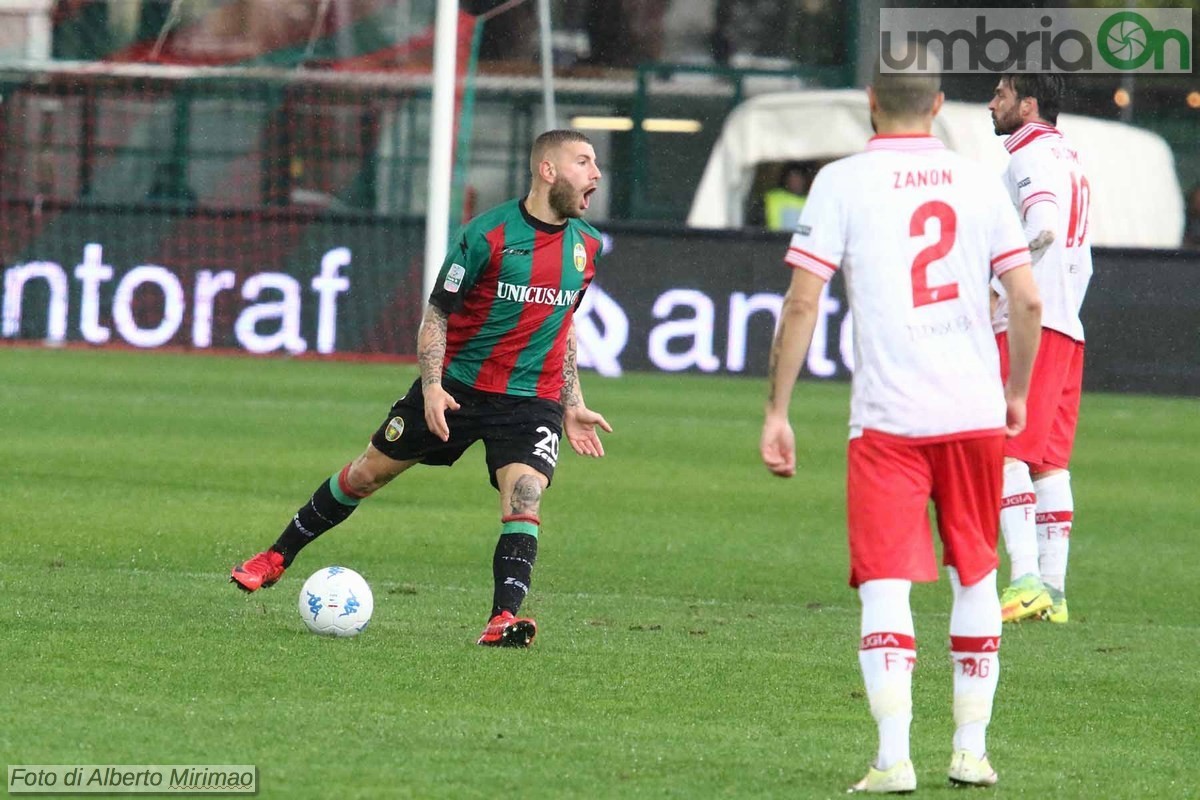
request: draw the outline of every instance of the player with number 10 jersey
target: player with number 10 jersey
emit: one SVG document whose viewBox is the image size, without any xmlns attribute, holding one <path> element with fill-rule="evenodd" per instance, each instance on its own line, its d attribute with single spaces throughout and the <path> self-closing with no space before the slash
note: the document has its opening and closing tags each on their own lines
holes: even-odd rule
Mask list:
<svg viewBox="0 0 1200 800">
<path fill-rule="evenodd" d="M 1046 224 L 1058 234 L 1033 261 L 1033 270 L 1043 301 L 1042 327 L 1060 332 L 1079 343 L 1085 339 L 1080 312 L 1093 271 L 1089 217 L 1091 190 L 1076 150 L 1056 127 L 1034 120 L 1023 125 L 1004 141 L 1004 146 L 1012 156 L 1002 178 L 1011 201 L 1023 220 L 1043 211 L 1049 215 Z M 1002 297 L 993 323 L 997 333 L 1008 329 L 1002 286 L 994 285 Z"/>
<path fill-rule="evenodd" d="M 1034 273 L 1043 301 L 1042 334 L 1029 394 L 1026 430 L 1006 443 L 1001 527 L 1009 557 L 1011 582 L 1002 594 L 1002 613 L 1006 623 L 1041 617 L 1057 623 L 1068 622 L 1065 584 L 1069 546 L 1074 524 L 1074 501 L 1069 466 L 1078 422 L 1085 349 L 1080 311 L 1092 273 L 1089 216 L 1091 188 L 1076 150 L 1056 127 L 1065 85 L 1061 76 L 1053 73 L 1026 73 L 1001 76 L 988 106 L 996 135 L 1005 136 L 1004 146 L 1012 156 L 1003 178 L 1030 245 Z M 1001 356 L 1008 345 L 1008 302 L 1002 286 L 994 286 L 999 298 L 993 320 Z M 1002 373 L 1008 366 L 1002 357 Z"/>
</svg>

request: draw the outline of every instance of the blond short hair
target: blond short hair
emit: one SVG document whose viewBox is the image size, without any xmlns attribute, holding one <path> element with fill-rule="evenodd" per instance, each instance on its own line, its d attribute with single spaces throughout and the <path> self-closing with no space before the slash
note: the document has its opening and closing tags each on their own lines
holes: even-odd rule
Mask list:
<svg viewBox="0 0 1200 800">
<path fill-rule="evenodd" d="M 579 131 L 571 129 L 558 129 L 544 132 L 535 140 L 531 149 L 530 162 L 531 175 L 537 176 L 540 163 L 546 158 L 547 153 L 569 142 L 582 142 L 590 145 L 591 141 L 586 135 Z"/>
<path fill-rule="evenodd" d="M 930 114 L 941 89 L 940 76 L 933 74 L 881 73 L 876 75 L 873 87 L 877 105 L 881 112 L 890 116 L 916 117 Z"/>
</svg>

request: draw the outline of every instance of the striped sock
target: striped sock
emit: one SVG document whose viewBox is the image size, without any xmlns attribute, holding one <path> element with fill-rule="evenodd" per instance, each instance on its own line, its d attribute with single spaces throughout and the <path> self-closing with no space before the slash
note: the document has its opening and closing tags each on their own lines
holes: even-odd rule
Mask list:
<svg viewBox="0 0 1200 800">
<path fill-rule="evenodd" d="M 493 599 L 492 617 L 506 610 L 516 615 L 529 590 L 532 572 L 537 553 L 540 520 L 534 515 L 513 515 L 502 518 L 502 530 L 495 549 L 493 559 L 494 594 Z"/>
<path fill-rule="evenodd" d="M 954 600 L 950 622 L 950 647 L 953 670 L 953 710 L 956 729 L 953 739 L 953 750 L 964 750 L 981 759 L 986 753 L 986 732 L 990 719 L 1000 671 L 999 652 L 1001 628 L 1001 613 L 994 570 L 977 583 L 965 587 L 960 584 L 957 570 L 949 568 Z"/>
<path fill-rule="evenodd" d="M 351 489 L 346 479 L 351 465 L 347 464 L 341 471 L 319 485 L 307 503 L 298 509 L 291 521 L 271 548 L 283 555 L 285 567 L 290 565 L 300 550 L 328 530 L 345 521 L 365 497 Z"/>
<path fill-rule="evenodd" d="M 911 683 L 916 661 L 915 639 L 909 600 L 911 581 L 884 579 L 865 582 L 858 588 L 862 605 L 861 640 L 859 659 L 872 715 L 877 724 L 879 743 L 876 768 L 885 770 L 910 758 L 910 729 L 912 717 Z"/>
<path fill-rule="evenodd" d="M 1024 462 L 1012 461 L 1004 465 L 1003 489 L 1000 516 L 1000 525 L 1011 566 L 1011 580 L 1015 581 L 1025 574 L 1038 574 L 1038 546 L 1035 519 L 1036 498 L 1028 467 Z"/>
<path fill-rule="evenodd" d="M 1064 593 L 1071 533 L 1073 525 L 1073 496 L 1070 483 L 1070 472 L 1063 471 L 1051 474 L 1034 482 L 1037 495 L 1037 511 L 1036 516 L 1040 571 L 1043 582 L 1060 592 Z"/>
</svg>

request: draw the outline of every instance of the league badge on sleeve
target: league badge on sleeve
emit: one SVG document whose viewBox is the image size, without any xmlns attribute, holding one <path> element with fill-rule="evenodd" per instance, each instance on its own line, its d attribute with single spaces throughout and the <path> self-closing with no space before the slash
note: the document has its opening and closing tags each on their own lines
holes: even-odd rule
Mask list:
<svg viewBox="0 0 1200 800">
<path fill-rule="evenodd" d="M 447 273 L 443 284 L 444 288 L 447 292 L 456 293 L 459 291 L 462 281 L 465 276 L 465 268 L 457 263 L 453 263 Z"/>
</svg>

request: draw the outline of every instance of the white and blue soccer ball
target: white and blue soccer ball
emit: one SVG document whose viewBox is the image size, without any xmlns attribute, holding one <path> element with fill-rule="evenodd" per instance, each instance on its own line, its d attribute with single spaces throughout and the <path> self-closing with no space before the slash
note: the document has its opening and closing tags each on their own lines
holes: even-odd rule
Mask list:
<svg viewBox="0 0 1200 800">
<path fill-rule="evenodd" d="M 353 570 L 339 566 L 329 566 L 314 573 L 305 582 L 299 593 L 298 608 L 301 616 L 310 631 L 322 635 L 345 637 L 355 636 L 367 626 L 373 613 L 373 597 L 371 589 L 363 577 Z"/>
</svg>

